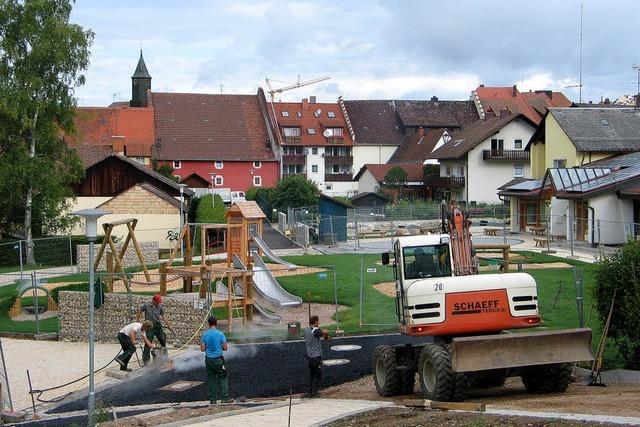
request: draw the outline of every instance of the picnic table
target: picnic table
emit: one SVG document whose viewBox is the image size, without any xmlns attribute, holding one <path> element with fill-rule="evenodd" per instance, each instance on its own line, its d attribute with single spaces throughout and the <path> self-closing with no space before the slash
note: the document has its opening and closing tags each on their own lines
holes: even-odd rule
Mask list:
<svg viewBox="0 0 640 427">
<path fill-rule="evenodd" d="M 546 231 L 546 227 L 538 226 L 534 227 L 530 227 L 530 231 L 531 231 L 533 235 L 540 236 L 544 235 Z"/>
<path fill-rule="evenodd" d="M 485 228 L 484 230 L 484 234 L 488 236 L 497 236 L 497 232 L 501 229 L 495 228 Z"/>
<path fill-rule="evenodd" d="M 552 242 L 562 242 L 567 240 L 566 237 L 566 235 L 558 234 L 549 235 Z"/>
<path fill-rule="evenodd" d="M 534 238 L 536 248 L 537 247 L 543 247 L 547 245 L 548 243 L 548 239 L 546 238 Z"/>
</svg>

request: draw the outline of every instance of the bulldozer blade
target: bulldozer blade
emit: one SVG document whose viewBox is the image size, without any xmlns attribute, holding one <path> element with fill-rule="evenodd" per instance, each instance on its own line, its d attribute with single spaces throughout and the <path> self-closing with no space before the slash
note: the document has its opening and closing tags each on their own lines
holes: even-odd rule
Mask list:
<svg viewBox="0 0 640 427">
<path fill-rule="evenodd" d="M 504 334 L 469 337 L 454 338 L 451 345 L 451 363 L 453 372 L 470 372 L 475 371 L 569 362 L 589 361 L 593 359 L 591 344 L 592 330 L 587 328 Z"/>
</svg>

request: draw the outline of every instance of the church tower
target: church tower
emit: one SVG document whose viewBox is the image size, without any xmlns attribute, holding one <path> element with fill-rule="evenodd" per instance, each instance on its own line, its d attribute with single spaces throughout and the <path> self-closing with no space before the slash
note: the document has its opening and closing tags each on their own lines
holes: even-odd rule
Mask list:
<svg viewBox="0 0 640 427">
<path fill-rule="evenodd" d="M 140 57 L 136 68 L 132 78 L 132 98 L 130 102 L 130 107 L 144 107 L 148 106 L 147 91 L 151 89 L 151 77 L 147 70 L 141 50 L 140 53 Z"/>
</svg>

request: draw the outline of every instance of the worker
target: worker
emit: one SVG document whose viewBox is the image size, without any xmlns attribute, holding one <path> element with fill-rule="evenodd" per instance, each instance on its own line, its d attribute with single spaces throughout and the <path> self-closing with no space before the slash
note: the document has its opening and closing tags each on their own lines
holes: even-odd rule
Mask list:
<svg viewBox="0 0 640 427">
<path fill-rule="evenodd" d="M 321 339 L 324 338 L 326 340 L 330 339 L 328 331 L 319 329 L 319 317 L 315 315 L 310 317 L 309 322 L 309 327 L 305 328 L 304 332 L 306 351 L 306 356 L 308 360 L 309 376 L 309 392 L 304 396 L 311 398 L 319 396 L 319 389 L 322 372 L 322 356 Z"/>
<path fill-rule="evenodd" d="M 223 354 L 229 348 L 224 333 L 217 329 L 217 318 L 211 315 L 208 319 L 209 328 L 202 336 L 200 346 L 200 350 L 205 353 L 205 364 L 209 389 L 209 394 L 210 404 L 217 404 L 218 392 L 221 399 L 221 403 L 234 403 L 235 401 L 229 398 L 228 385 L 228 375 Z"/>
<path fill-rule="evenodd" d="M 423 278 L 432 276 L 434 269 L 434 264 L 433 255 L 427 253 L 423 248 L 420 247 L 415 249 L 414 254 L 415 258 L 414 265 L 414 278 Z"/>
<path fill-rule="evenodd" d="M 175 333 L 168 319 L 165 315 L 165 311 L 162 302 L 162 298 L 160 294 L 155 294 L 152 298 L 151 304 L 144 303 L 139 309 L 136 318 L 139 323 L 143 312 L 146 321 L 151 321 L 153 324 L 153 328 L 146 332 L 147 337 L 149 342 L 153 342 L 155 336 L 162 347 L 166 352 L 166 335 L 163 328 L 163 322 L 167 324 L 168 329 L 175 334 Z M 143 364 L 147 365 L 150 360 L 151 347 L 145 345 L 143 352 Z"/>
<path fill-rule="evenodd" d="M 129 372 L 132 370 L 127 366 L 132 356 L 136 351 L 135 344 L 139 336 L 151 350 L 154 348 L 154 344 L 149 341 L 146 335 L 146 332 L 153 328 L 153 324 L 151 321 L 144 321 L 143 323 L 135 322 L 127 325 L 120 330 L 118 334 L 118 340 L 122 348 L 122 353 L 114 359 L 120 366 L 120 370 Z"/>
</svg>

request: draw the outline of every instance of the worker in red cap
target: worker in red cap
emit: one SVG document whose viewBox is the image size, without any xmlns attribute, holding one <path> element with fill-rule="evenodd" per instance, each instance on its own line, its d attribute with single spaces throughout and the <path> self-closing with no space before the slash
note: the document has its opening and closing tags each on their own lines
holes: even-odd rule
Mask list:
<svg viewBox="0 0 640 427">
<path fill-rule="evenodd" d="M 155 294 L 152 298 L 151 304 L 145 303 L 140 307 L 136 317 L 139 323 L 143 312 L 146 320 L 153 322 L 153 327 L 145 332 L 149 342 L 153 342 L 155 336 L 163 349 L 166 349 L 166 335 L 163 328 L 163 323 L 175 334 L 171 324 L 165 314 L 164 308 L 162 304 L 162 298 L 160 294 Z M 143 362 L 146 366 L 149 362 L 151 357 L 151 349 L 145 341 L 145 346 L 143 352 Z"/>
</svg>

